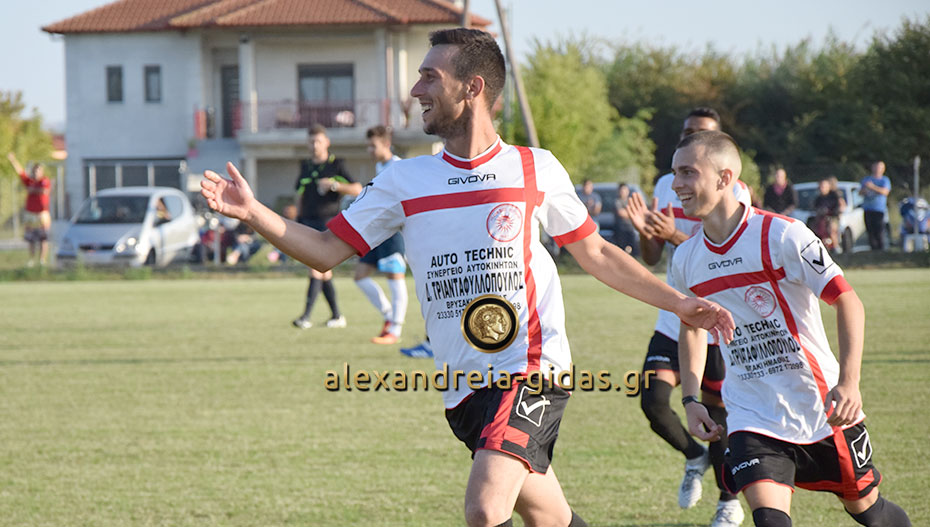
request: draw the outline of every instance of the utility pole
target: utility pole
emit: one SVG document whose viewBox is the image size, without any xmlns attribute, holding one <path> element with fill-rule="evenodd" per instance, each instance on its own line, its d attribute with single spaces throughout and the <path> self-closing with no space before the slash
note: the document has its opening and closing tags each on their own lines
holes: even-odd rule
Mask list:
<svg viewBox="0 0 930 527">
<path fill-rule="evenodd" d="M 522 79 L 513 52 L 510 39 L 509 27 L 503 10 L 501 6 L 500 0 L 494 0 L 498 14 L 501 31 L 504 41 L 507 61 L 509 62 L 516 92 L 529 142 L 531 147 L 540 147 L 539 142 L 531 112 L 523 86 Z"/>
<path fill-rule="evenodd" d="M 461 26 L 467 28 L 470 26 L 470 0 L 463 0 L 463 10 L 461 18 Z"/>
</svg>

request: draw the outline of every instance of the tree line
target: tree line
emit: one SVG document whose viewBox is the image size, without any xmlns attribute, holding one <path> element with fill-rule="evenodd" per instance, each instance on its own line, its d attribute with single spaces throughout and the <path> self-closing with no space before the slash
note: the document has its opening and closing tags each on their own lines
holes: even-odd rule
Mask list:
<svg viewBox="0 0 930 527">
<path fill-rule="evenodd" d="M 921 20 L 904 19 L 891 33 L 876 33 L 864 51 L 831 35 L 819 46 L 807 39 L 780 51 L 773 50 L 745 55 L 722 54 L 709 47 L 701 53 L 687 53 L 675 47 L 660 47 L 645 43 L 615 44 L 588 37 L 535 43 L 523 69 L 530 105 L 543 148 L 552 149 L 575 179 L 636 182 L 649 189 L 656 174 L 667 173 L 684 117 L 693 106 L 711 106 L 721 113 L 723 129 L 733 135 L 746 152 L 747 169 L 743 178 L 758 190 L 775 168 L 784 167 L 794 182 L 815 180 L 829 174 L 844 180 L 860 180 L 874 160 L 882 159 L 898 192 L 913 180 L 912 165 L 915 154 L 925 159 L 921 188 L 930 184 L 930 82 L 930 15 Z M 512 141 L 524 140 L 519 123 L 508 129 Z"/>
</svg>

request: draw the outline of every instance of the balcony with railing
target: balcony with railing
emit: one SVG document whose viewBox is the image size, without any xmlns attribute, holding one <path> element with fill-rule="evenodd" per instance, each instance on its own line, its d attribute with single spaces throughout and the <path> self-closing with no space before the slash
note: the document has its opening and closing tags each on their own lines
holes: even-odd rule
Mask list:
<svg viewBox="0 0 930 527">
<path fill-rule="evenodd" d="M 230 122 L 218 123 L 217 112 L 214 108 L 199 108 L 194 110 L 194 139 L 211 139 L 227 136 L 237 136 L 244 132 L 258 134 L 292 130 L 304 130 L 314 124 L 320 124 L 329 129 L 359 129 L 362 133 L 369 128 L 380 124 L 390 126 L 396 131 L 421 129 L 422 124 L 416 101 L 410 98 L 403 101 L 386 99 L 357 99 L 353 101 L 323 103 L 291 100 L 269 101 L 259 101 L 254 108 L 247 102 L 242 102 L 223 113 L 222 118 Z"/>
</svg>

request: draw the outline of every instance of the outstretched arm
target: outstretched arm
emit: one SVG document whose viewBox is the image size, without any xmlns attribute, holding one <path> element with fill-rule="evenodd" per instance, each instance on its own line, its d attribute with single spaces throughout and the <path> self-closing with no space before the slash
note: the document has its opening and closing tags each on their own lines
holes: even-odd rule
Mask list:
<svg viewBox="0 0 930 527">
<path fill-rule="evenodd" d="M 825 408 L 828 413 L 832 410 L 827 422 L 832 426 L 842 426 L 854 423 L 862 407 L 862 401 L 859 385 L 863 350 L 865 314 L 862 302 L 854 291 L 850 290 L 840 295 L 832 305 L 837 311 L 837 322 L 840 372 L 838 384 L 826 395 Z"/>
<path fill-rule="evenodd" d="M 683 323 L 680 328 L 678 347 L 682 394 L 683 398 L 697 398 L 705 369 L 707 352 L 707 337 L 704 330 L 689 326 Z M 708 441 L 717 441 L 722 437 L 723 427 L 711 419 L 705 405 L 695 401 L 684 403 L 689 432 L 700 439 Z"/>
<path fill-rule="evenodd" d="M 211 209 L 229 217 L 243 221 L 283 252 L 314 269 L 322 272 L 328 270 L 351 256 L 355 252 L 352 247 L 328 230 L 322 232 L 283 218 L 256 200 L 248 184 L 232 163 L 227 163 L 227 171 L 232 179 L 226 179 L 212 171 L 206 171 L 201 182 L 201 192 Z"/>
<path fill-rule="evenodd" d="M 7 157 L 13 167 L 15 172 L 19 175 L 26 173 L 13 152 L 8 152 Z"/>
<path fill-rule="evenodd" d="M 719 336 L 722 341 L 730 342 L 735 324 L 730 313 L 715 303 L 699 298 L 687 297 L 660 280 L 623 250 L 605 240 L 599 234 L 595 233 L 577 241 L 564 246 L 579 263 L 583 269 L 607 285 L 632 297 L 664 310 L 675 313 L 680 318 L 693 326 L 706 329 Z"/>
</svg>

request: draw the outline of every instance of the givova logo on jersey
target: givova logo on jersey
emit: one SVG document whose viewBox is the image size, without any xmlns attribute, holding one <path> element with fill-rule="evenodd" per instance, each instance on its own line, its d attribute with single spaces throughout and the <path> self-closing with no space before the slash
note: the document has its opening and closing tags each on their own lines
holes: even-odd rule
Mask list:
<svg viewBox="0 0 930 527">
<path fill-rule="evenodd" d="M 486 223 L 487 231 L 492 238 L 500 242 L 509 242 L 515 239 L 522 232 L 523 220 L 522 211 L 515 205 L 509 203 L 505 203 L 497 206 L 492 209 L 487 218 Z"/>
</svg>

